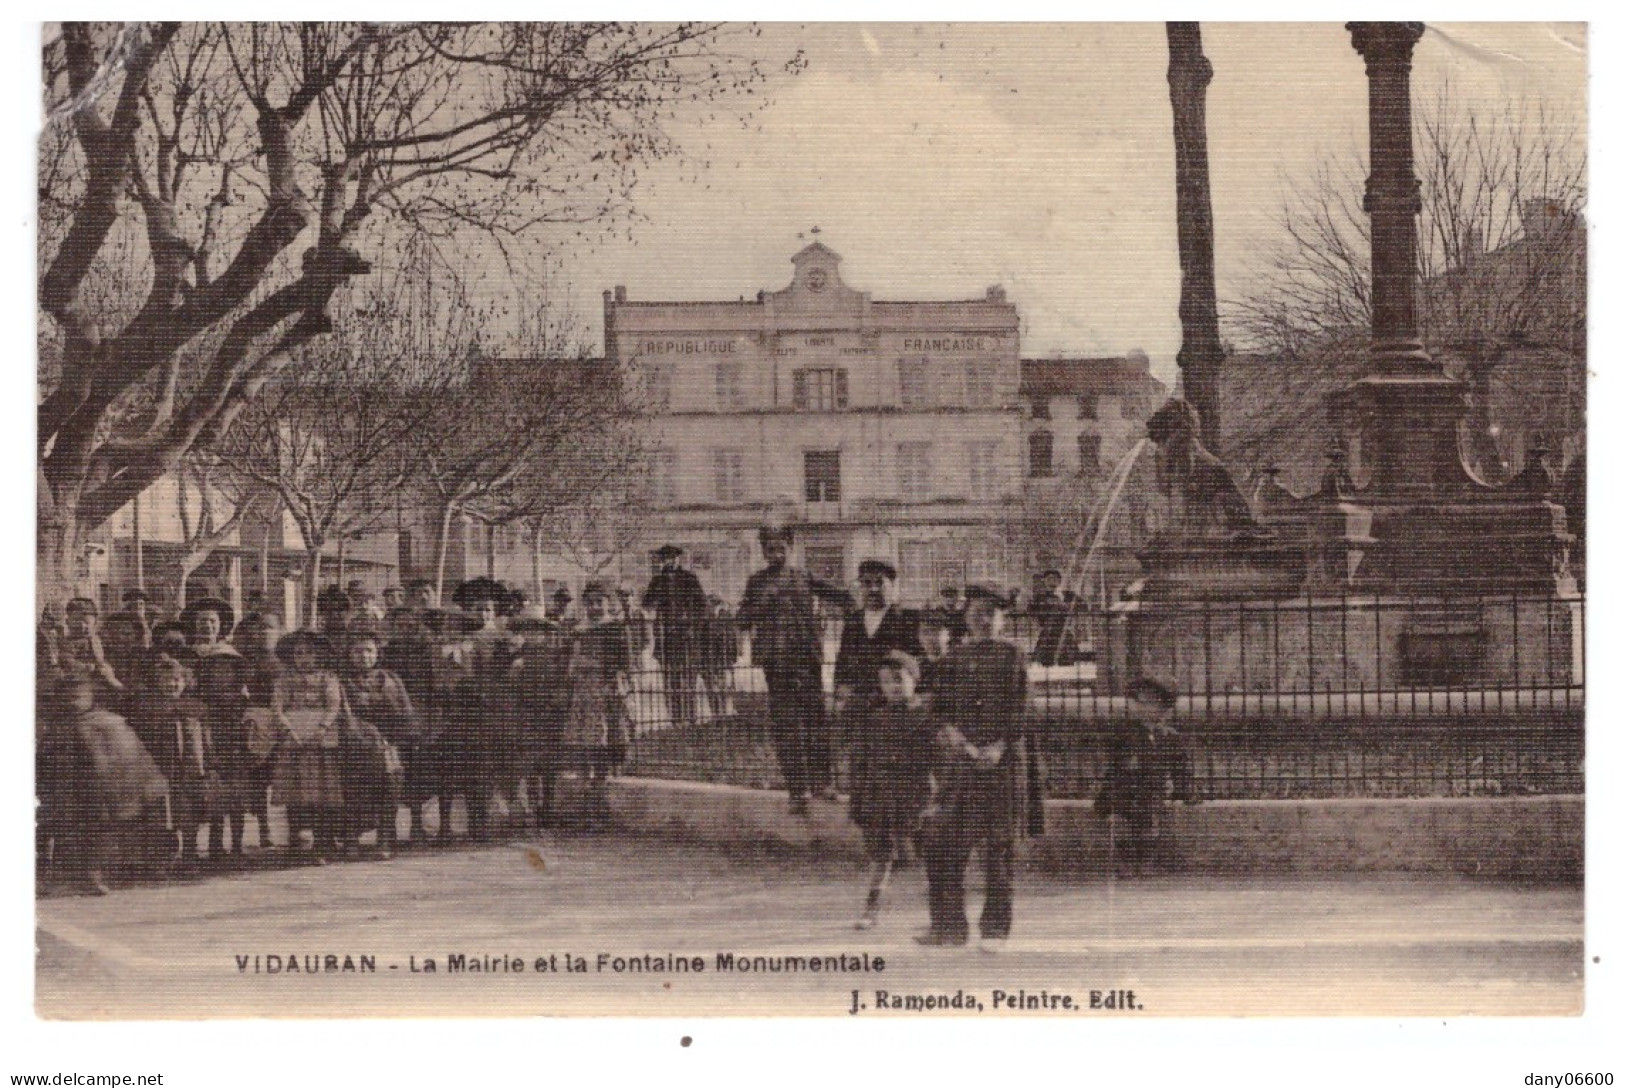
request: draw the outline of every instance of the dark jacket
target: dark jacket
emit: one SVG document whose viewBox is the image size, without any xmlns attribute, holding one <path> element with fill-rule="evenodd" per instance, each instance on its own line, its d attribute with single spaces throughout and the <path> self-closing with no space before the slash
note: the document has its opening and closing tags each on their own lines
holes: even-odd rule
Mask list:
<svg viewBox="0 0 1625 1088">
<path fill-rule="evenodd" d="M 710 608 L 700 580 L 690 571 L 678 568 L 657 573 L 651 580 L 642 599 L 642 608 L 654 614 L 654 651 L 658 659 L 667 660 L 682 658 L 687 663 L 697 665 Z"/>
<path fill-rule="evenodd" d="M 1030 736 L 1027 709 L 1027 667 L 1021 648 L 1000 638 L 966 642 L 953 648 L 941 664 L 934 708 L 941 725 L 938 735 L 938 753 L 934 773 L 938 786 L 935 821 L 938 832 L 969 837 L 973 841 L 1006 841 L 1043 832 L 1042 774 Z M 976 767 L 964 753 L 966 743 L 982 748 L 1002 742 L 1003 758 L 992 768 Z"/>
<path fill-rule="evenodd" d="M 902 651 L 918 657 L 922 654 L 919 637 L 919 618 L 916 612 L 893 605 L 886 612 L 874 635 L 870 636 L 865 628 L 863 611 L 856 611 L 848 615 L 843 626 L 835 667 L 834 679 L 837 686 L 849 686 L 858 705 L 866 704 L 879 696 L 878 670 L 883 660 L 893 651 Z"/>
<path fill-rule="evenodd" d="M 738 626 L 752 631 L 752 663 L 768 670 L 791 671 L 817 669 L 822 659 L 821 636 L 813 604 L 815 596 L 849 610 L 852 606 L 851 596 L 845 590 L 808 574 L 803 570 L 787 566 L 775 571 L 761 569 L 750 576 L 736 619 Z"/>
</svg>

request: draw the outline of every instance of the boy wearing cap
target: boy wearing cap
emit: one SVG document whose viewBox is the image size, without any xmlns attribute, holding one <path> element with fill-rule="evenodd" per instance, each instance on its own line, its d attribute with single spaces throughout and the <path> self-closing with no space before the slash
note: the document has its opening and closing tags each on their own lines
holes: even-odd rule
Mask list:
<svg viewBox="0 0 1625 1088">
<path fill-rule="evenodd" d="M 890 563 L 872 558 L 863 560 L 858 567 L 861 610 L 848 616 L 842 628 L 834 675 L 837 709 L 849 711 L 859 719 L 880 697 L 879 665 L 897 650 L 918 658 L 921 651 L 917 613 L 894 606 L 893 595 L 897 571 Z"/>
<path fill-rule="evenodd" d="M 929 797 L 931 747 L 936 725 L 914 695 L 919 673 L 918 660 L 902 650 L 891 650 L 877 665 L 878 698 L 865 715 L 864 728 L 854 737 L 851 755 L 849 815 L 862 831 L 866 852 L 871 862 L 869 887 L 865 906 L 856 928 L 866 931 L 876 923 L 884 891 L 893 867 L 907 848 L 908 839 L 917 829 Z"/>
<path fill-rule="evenodd" d="M 1178 699 L 1172 686 L 1143 675 L 1128 686 L 1128 716 L 1120 720 L 1108 741 L 1105 776 L 1094 810 L 1103 818 L 1120 817 L 1125 834 L 1117 861 L 1118 877 L 1141 876 L 1156 854 L 1165 854 L 1170 844 L 1163 837 L 1161 816 L 1170 782 L 1174 799 L 1192 803 L 1196 802 L 1189 758 L 1180 735 L 1170 722 Z"/>
<path fill-rule="evenodd" d="M 1011 931 L 1015 841 L 1023 833 L 1042 833 L 1042 812 L 1038 776 L 1031 767 L 1025 721 L 1027 674 L 1023 651 L 1000 635 L 1010 602 L 989 588 L 974 586 L 967 592 L 967 637 L 944 660 L 935 706 L 940 726 L 936 739 L 935 793 L 923 844 L 929 885 L 930 930 L 915 939 L 928 946 L 963 945 L 968 939 L 964 878 L 971 850 L 981 847 L 986 869 L 986 895 L 979 926 L 983 950 L 996 951 Z"/>
</svg>

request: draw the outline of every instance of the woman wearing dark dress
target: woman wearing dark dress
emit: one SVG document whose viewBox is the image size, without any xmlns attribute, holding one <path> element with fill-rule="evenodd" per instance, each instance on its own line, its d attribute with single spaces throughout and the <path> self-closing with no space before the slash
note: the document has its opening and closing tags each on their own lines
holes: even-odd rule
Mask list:
<svg viewBox="0 0 1625 1088">
<path fill-rule="evenodd" d="M 170 822 L 179 840 L 177 858 L 183 870 L 193 870 L 198 862 L 199 829 L 211 829 L 221 794 L 220 779 L 215 767 L 205 705 L 191 694 L 192 674 L 184 664 L 169 655 L 159 655 L 149 666 L 150 675 L 142 685 L 143 692 L 131 723 L 168 783 Z"/>
<path fill-rule="evenodd" d="M 572 640 L 570 634 L 546 616 L 542 608 L 530 605 L 510 621 L 510 630 L 524 641 L 510 670 L 510 684 L 520 748 L 518 761 L 521 775 L 530 776 L 527 785 L 528 819 L 538 827 L 550 827 L 553 821 L 558 779 L 561 768 L 561 738 L 570 698 L 568 674 Z"/>
<path fill-rule="evenodd" d="M 240 856 L 246 839 L 246 813 L 264 817 L 265 797 L 254 796 L 260 760 L 249 752 L 245 714 L 248 706 L 247 671 L 241 654 L 227 639 L 235 625 L 235 614 L 228 602 L 207 596 L 192 602 L 182 612 L 181 621 L 188 633 L 188 650 L 198 698 L 204 705 L 221 787 L 220 799 L 208 838 L 208 853 L 211 865 L 222 866 L 233 851 L 230 822 L 236 820 L 236 851 Z M 261 847 L 269 842 L 269 828 L 262 822 L 259 831 Z"/>
</svg>

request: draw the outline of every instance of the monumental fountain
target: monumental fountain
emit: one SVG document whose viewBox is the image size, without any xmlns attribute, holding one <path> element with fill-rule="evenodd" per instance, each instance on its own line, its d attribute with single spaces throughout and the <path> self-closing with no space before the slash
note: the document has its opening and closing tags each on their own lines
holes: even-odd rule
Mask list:
<svg viewBox="0 0 1625 1088">
<path fill-rule="evenodd" d="M 1368 70 L 1371 167 L 1365 198 L 1372 239 L 1372 348 L 1368 373 L 1331 398 L 1328 465 L 1317 492 L 1298 496 L 1268 478 L 1250 501 L 1206 443 L 1199 409 L 1176 397 L 1146 423 L 1170 516 L 1138 556 L 1146 574 L 1136 593 L 1114 607 L 1109 624 L 1107 683 L 1114 691 L 1138 674 L 1158 675 L 1207 704 L 1250 693 L 1324 692 L 1380 709 L 1384 695 L 1452 699 L 1579 684 L 1581 613 L 1567 559 L 1572 541 L 1548 471 L 1526 471 L 1505 487 L 1490 487 L 1470 470 L 1460 454 L 1466 389 L 1428 356 L 1418 335 L 1415 262 L 1419 188 L 1413 168 L 1409 73 L 1421 23 L 1350 23 L 1349 29 Z M 1181 157 L 1180 217 L 1199 220 L 1207 200 L 1205 158 L 1196 185 L 1188 185 Z M 1181 299 L 1186 344 L 1209 342 L 1212 331 L 1194 327 L 1214 310 Z M 1205 276 L 1185 275 L 1184 291 L 1213 291 L 1210 258 Z"/>
</svg>

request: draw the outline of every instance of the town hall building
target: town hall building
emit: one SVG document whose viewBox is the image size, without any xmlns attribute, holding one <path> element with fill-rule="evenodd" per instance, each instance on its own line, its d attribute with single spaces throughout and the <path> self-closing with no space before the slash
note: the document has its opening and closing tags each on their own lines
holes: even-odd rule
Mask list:
<svg viewBox="0 0 1625 1088">
<path fill-rule="evenodd" d="M 839 254 L 817 242 L 795 254 L 793 279 L 784 290 L 761 292 L 753 302 L 648 302 L 631 300 L 623 287 L 605 293 L 605 356 L 631 373 L 644 400 L 649 476 L 646 544 L 679 543 L 710 592 L 736 602 L 750 570 L 759 564 L 755 532 L 767 520 L 795 525 L 806 567 L 820 576 L 847 584 L 864 557 L 884 557 L 899 566 L 903 599 L 919 603 L 934 598 L 941 586 L 977 582 L 1020 586 L 1024 562 L 1019 554 L 1024 460 L 1018 313 L 999 287 L 965 301 L 881 302 L 841 280 Z M 629 553 L 623 575 L 631 582 L 646 574 L 646 557 Z"/>
</svg>

